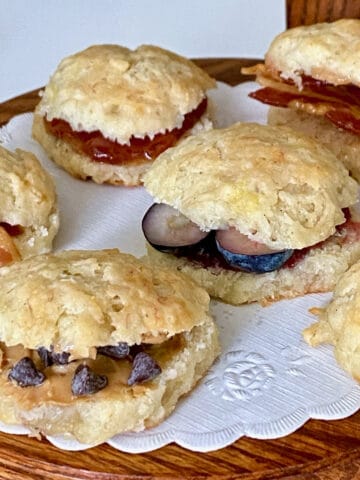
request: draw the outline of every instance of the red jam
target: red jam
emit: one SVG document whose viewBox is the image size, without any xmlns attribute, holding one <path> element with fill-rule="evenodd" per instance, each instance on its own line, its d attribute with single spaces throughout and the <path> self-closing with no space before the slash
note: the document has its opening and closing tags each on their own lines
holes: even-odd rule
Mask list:
<svg viewBox="0 0 360 480">
<path fill-rule="evenodd" d="M 191 129 L 204 113 L 207 107 L 207 98 L 203 98 L 205 99 L 192 111 L 185 115 L 182 126 L 165 133 L 156 134 L 153 139 L 146 137 L 143 139 L 132 137 L 130 140 L 130 145 L 123 145 L 111 140 L 105 138 L 99 130 L 91 132 L 79 131 L 74 131 L 66 121 L 59 119 L 53 119 L 51 122 L 44 119 L 45 127 L 48 133 L 69 143 L 74 150 L 81 154 L 85 154 L 94 161 L 117 165 L 124 164 L 135 164 L 153 160 L 161 153 L 176 143 L 184 133 Z"/>
<path fill-rule="evenodd" d="M 12 225 L 8 223 L 4 222 L 0 222 L 0 227 L 2 227 L 8 234 L 9 235 L 13 237 L 16 236 L 20 235 L 25 232 L 24 231 L 23 227 L 20 225 Z"/>
</svg>

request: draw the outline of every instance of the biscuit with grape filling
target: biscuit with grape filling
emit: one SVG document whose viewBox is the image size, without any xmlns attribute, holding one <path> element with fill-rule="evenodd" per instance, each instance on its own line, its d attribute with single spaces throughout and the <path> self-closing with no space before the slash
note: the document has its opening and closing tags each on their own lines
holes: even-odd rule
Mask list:
<svg viewBox="0 0 360 480">
<path fill-rule="evenodd" d="M 360 256 L 360 245 L 357 234 L 360 228 L 350 209 L 357 201 L 357 184 L 332 152 L 308 137 L 288 128 L 239 123 L 224 129 L 213 130 L 185 140 L 179 145 L 165 152 L 156 160 L 144 179 L 146 189 L 153 195 L 156 205 L 149 210 L 143 219 L 143 228 L 146 238 L 153 248 L 148 248 L 150 258 L 157 264 L 168 264 L 189 274 L 213 296 L 235 304 L 257 301 L 264 303 L 316 291 L 325 291 L 333 288 L 337 276 Z"/>
</svg>

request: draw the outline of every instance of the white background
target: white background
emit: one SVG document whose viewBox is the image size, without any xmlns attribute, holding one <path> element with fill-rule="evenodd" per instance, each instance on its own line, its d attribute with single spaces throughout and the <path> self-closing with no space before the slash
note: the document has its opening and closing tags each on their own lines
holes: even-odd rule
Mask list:
<svg viewBox="0 0 360 480">
<path fill-rule="evenodd" d="M 117 43 L 132 48 L 144 43 L 153 43 L 189 57 L 263 57 L 273 36 L 285 29 L 285 0 L 60 0 L 0 0 L 0 102 L 43 85 L 63 57 L 96 43 Z"/>
</svg>

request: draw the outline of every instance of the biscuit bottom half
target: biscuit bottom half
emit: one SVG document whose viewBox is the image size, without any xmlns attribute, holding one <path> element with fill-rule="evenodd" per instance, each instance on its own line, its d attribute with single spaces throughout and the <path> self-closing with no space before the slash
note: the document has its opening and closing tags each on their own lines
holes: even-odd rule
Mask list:
<svg viewBox="0 0 360 480">
<path fill-rule="evenodd" d="M 139 431 L 157 425 L 171 413 L 180 397 L 189 392 L 204 375 L 219 353 L 218 335 L 214 321 L 208 321 L 202 325 L 194 327 L 191 331 L 179 334 L 164 343 L 152 347 L 151 354 L 163 371 L 154 380 L 141 384 L 129 386 L 123 381 L 121 369 L 118 371 L 110 366 L 107 373 L 109 380 L 108 386 L 95 394 L 81 397 L 71 395 L 67 375 L 59 373 L 54 381 L 56 385 L 50 385 L 51 380 L 46 380 L 43 385 L 22 388 L 7 379 L 8 371 L 4 367 L 0 375 L 0 420 L 7 424 L 27 426 L 34 434 L 56 435 L 61 434 L 89 445 L 97 445 L 117 434 L 129 431 Z M 104 359 L 104 364 L 111 365 L 111 361 Z"/>
<path fill-rule="evenodd" d="M 179 257 L 166 253 L 159 252 L 147 244 L 147 261 L 155 265 L 170 267 L 187 274 L 209 293 L 209 295 L 230 304 L 237 305 L 258 301 L 265 305 L 283 299 L 291 298 L 309 293 L 327 292 L 333 289 L 339 276 L 343 273 L 356 261 L 360 258 L 360 239 L 355 238 L 347 242 L 339 242 L 338 236 L 334 235 L 320 245 L 315 248 L 310 248 L 306 255 L 291 268 L 284 267 L 272 272 L 260 274 L 229 270 L 218 267 L 204 267 L 184 257 Z"/>
</svg>

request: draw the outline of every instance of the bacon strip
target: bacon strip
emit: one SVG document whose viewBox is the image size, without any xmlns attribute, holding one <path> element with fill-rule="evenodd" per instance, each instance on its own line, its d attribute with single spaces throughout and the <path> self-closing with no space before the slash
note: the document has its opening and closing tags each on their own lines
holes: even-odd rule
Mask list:
<svg viewBox="0 0 360 480">
<path fill-rule="evenodd" d="M 360 135 L 360 88 L 352 84 L 335 86 L 306 75 L 302 75 L 302 88 L 300 91 L 291 79 L 284 79 L 270 71 L 263 65 L 259 65 L 246 69 L 244 73 L 257 74 L 257 80 L 264 88 L 251 93 L 249 96 L 269 105 L 286 108 L 291 108 L 304 111 L 308 113 L 326 117 L 331 122 L 338 127 L 354 134 Z"/>
</svg>

